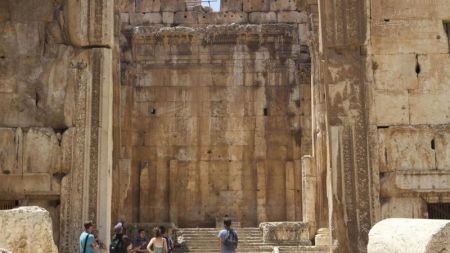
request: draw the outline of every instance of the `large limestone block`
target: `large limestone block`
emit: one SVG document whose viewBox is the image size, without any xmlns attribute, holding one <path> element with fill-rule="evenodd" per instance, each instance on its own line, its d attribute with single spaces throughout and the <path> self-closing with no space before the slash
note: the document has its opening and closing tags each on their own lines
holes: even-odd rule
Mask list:
<svg viewBox="0 0 450 253">
<path fill-rule="evenodd" d="M 446 91 L 450 90 L 450 74 L 446 67 L 450 65 L 450 54 L 428 54 L 426 55 L 419 55 L 417 59 L 420 66 L 420 72 L 418 76 L 420 90 L 429 91 Z"/>
<path fill-rule="evenodd" d="M 270 10 L 270 0 L 243 0 L 243 8 L 244 12 L 265 12 Z"/>
<path fill-rule="evenodd" d="M 52 173 L 58 171 L 61 164 L 61 147 L 59 143 L 61 139 L 61 136 L 57 136 L 53 130 L 44 128 L 40 129 L 33 128 L 28 130 L 24 135 L 23 154 L 24 171 L 34 173 Z"/>
<path fill-rule="evenodd" d="M 450 252 L 450 242 L 449 238 L 450 232 L 450 221 L 448 220 L 406 219 L 395 218 L 391 219 L 386 219 L 379 222 L 370 230 L 369 234 L 368 253 L 438 253 L 436 252 L 446 253 Z"/>
<path fill-rule="evenodd" d="M 395 198 L 390 198 L 382 203 L 381 208 L 381 215 L 383 219 L 390 218 L 423 218 L 427 210 L 426 202 L 420 198 L 397 198 L 393 197 Z"/>
<path fill-rule="evenodd" d="M 57 253 L 58 251 L 53 239 L 52 226 L 52 221 L 49 213 L 45 209 L 37 207 L 20 207 L 20 208 L 4 211 L 0 211 L 0 226 L 2 229 L 2 233 L 0 233 L 0 248 L 6 248 L 15 253 Z"/>
<path fill-rule="evenodd" d="M 73 99 L 73 83 L 69 81 L 68 73 L 70 72 L 71 62 L 74 52 L 72 48 L 63 45 L 59 45 L 51 48 L 53 55 L 48 55 L 42 58 L 34 57 L 21 58 L 14 61 L 10 60 L 6 60 L 5 65 L 0 64 L 0 70 L 5 69 L 5 72 L 0 73 L 0 82 L 6 79 L 6 83 L 0 85 L 0 89 L 6 93 L 0 92 L 0 123 L 5 126 L 18 127 L 31 127 L 44 126 L 56 128 L 64 128 L 71 125 L 72 117 L 71 112 Z"/>
<path fill-rule="evenodd" d="M 0 36 L 0 55 L 8 57 L 21 56 L 41 56 L 44 46 L 44 42 L 45 36 L 44 31 L 44 27 L 43 23 L 36 22 L 22 23 L 17 23 L 9 21 L 8 22 L 0 23 L 0 32 L 3 36 Z"/>
<path fill-rule="evenodd" d="M 264 242 L 296 242 L 303 245 L 310 245 L 311 243 L 309 239 L 309 228 L 308 223 L 300 222 L 263 222 L 259 226 L 263 233 L 263 238 Z"/>
<path fill-rule="evenodd" d="M 414 92 L 409 95 L 409 99 L 410 121 L 411 124 L 446 124 L 450 123 L 450 98 L 450 90 L 441 90 L 443 91 L 419 92 Z"/>
<path fill-rule="evenodd" d="M 409 98 L 407 90 L 397 91 L 377 90 L 373 92 L 373 106 L 375 113 L 376 120 L 376 124 L 381 126 L 392 125 L 404 125 L 409 124 Z"/>
<path fill-rule="evenodd" d="M 46 173 L 27 173 L 22 175 L 18 174 L 12 175 L 6 175 L 0 174 L 0 179 L 2 183 L 0 186 L 0 194 L 5 194 L 11 196 L 16 196 L 23 197 L 24 194 L 43 193 L 47 193 L 51 192 L 52 188 L 52 176 Z"/>
<path fill-rule="evenodd" d="M 222 0 L 221 3 L 221 11 L 243 11 L 243 1 L 245 0 Z"/>
<path fill-rule="evenodd" d="M 407 170 L 430 170 L 436 168 L 435 151 L 433 148 L 432 144 L 434 136 L 434 131 L 431 129 L 415 128 L 387 128 L 385 129 L 378 129 L 379 147 L 379 159 L 380 171 Z"/>
<path fill-rule="evenodd" d="M 19 159 L 18 161 L 19 155 L 19 143 L 20 139 L 19 130 L 16 136 L 16 129 L 10 128 L 0 128 L 0 173 L 7 174 L 14 173 L 18 169 Z"/>
<path fill-rule="evenodd" d="M 67 0 L 65 4 L 65 15 L 66 23 L 65 21 L 66 28 L 71 44 L 77 47 L 92 46 L 103 46 L 112 47 L 113 43 L 113 32 L 114 20 L 113 15 L 114 11 L 114 1 L 106 0 Z"/>
<path fill-rule="evenodd" d="M 53 20 L 53 15 L 55 10 L 54 1 L 50 0 L 16 0 L 12 1 L 9 1 L 9 8 L 11 19 L 13 22 L 27 23 L 35 21 L 40 21 L 49 22 Z M 8 1 L 1 1 L 4 2 L 8 2 Z"/>
<path fill-rule="evenodd" d="M 393 55 L 373 55 L 373 66 L 374 80 L 376 89 L 382 90 L 399 91 L 404 91 L 413 89 L 417 89 L 419 84 L 416 71 L 416 54 L 395 54 Z"/>
<path fill-rule="evenodd" d="M 418 192 L 446 192 L 450 191 L 450 174 L 448 171 L 434 170 L 430 170 L 426 171 L 400 171 L 395 173 L 395 184 L 398 189 L 403 190 Z"/>
<path fill-rule="evenodd" d="M 439 53 L 448 53 L 449 47 L 447 37 L 441 20 L 390 20 L 388 21 L 378 21 L 372 23 L 372 48 L 374 54 L 385 54 L 408 53 L 426 54 Z"/>
<path fill-rule="evenodd" d="M 437 168 L 440 170 L 450 170 L 450 129 L 446 129 L 448 130 L 444 130 L 437 133 L 435 138 L 436 152 L 436 158 Z"/>
<path fill-rule="evenodd" d="M 395 0 L 380 0 L 376 1 L 371 1 L 372 5 L 372 14 L 371 16 L 373 20 L 396 19 L 433 19 L 446 20 L 450 19 L 450 6 L 447 0 L 435 0 L 431 1 L 415 0 L 405 0 L 401 1 Z"/>
</svg>

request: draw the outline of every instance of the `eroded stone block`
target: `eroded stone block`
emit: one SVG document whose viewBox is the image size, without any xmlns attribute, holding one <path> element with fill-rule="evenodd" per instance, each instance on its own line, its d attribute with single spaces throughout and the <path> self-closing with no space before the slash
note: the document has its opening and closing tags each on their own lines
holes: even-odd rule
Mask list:
<svg viewBox="0 0 450 253">
<path fill-rule="evenodd" d="M 428 54 L 426 55 L 420 55 L 417 57 L 417 61 L 420 67 L 420 72 L 417 76 L 419 81 L 419 89 L 424 91 L 428 91 L 445 92 L 450 90 L 450 73 L 446 70 L 450 63 L 450 54 Z"/>
<path fill-rule="evenodd" d="M 263 222 L 259 226 L 263 234 L 263 238 L 264 242 L 296 242 L 302 245 L 310 245 L 311 243 L 309 239 L 309 227 L 307 223 L 299 222 Z"/>
<path fill-rule="evenodd" d="M 136 12 L 159 12 L 161 8 L 161 0 L 140 0 L 136 0 L 135 4 L 136 6 Z M 162 0 L 163 1 L 165 0 Z"/>
<path fill-rule="evenodd" d="M 379 1 L 372 1 L 372 13 L 371 17 L 375 20 L 394 19 L 436 19 L 443 20 L 450 19 L 450 7 L 446 1 L 447 0 L 435 0 L 431 1 L 413 0 L 400 1 L 392 0 L 381 0 Z"/>
<path fill-rule="evenodd" d="M 381 209 L 381 214 L 383 219 L 390 218 L 424 218 L 427 210 L 426 203 L 423 199 L 419 198 L 390 198 L 382 202 Z"/>
<path fill-rule="evenodd" d="M 367 251 L 369 253 L 411 253 L 409 252 L 426 253 L 443 252 L 450 251 L 450 242 L 448 239 L 448 235 L 450 232 L 450 222 L 446 220 L 409 219 L 392 218 L 383 220 L 373 226 L 369 233 L 369 241 Z"/>
<path fill-rule="evenodd" d="M 58 251 L 53 239 L 52 226 L 52 221 L 49 212 L 42 208 L 38 207 L 20 207 L 20 208 L 4 211 L 0 211 L 0 223 L 1 227 L 6 228 L 0 235 L 0 248 L 7 248 L 14 252 L 40 252 L 57 253 Z"/>
<path fill-rule="evenodd" d="M 446 171 L 440 170 L 429 170 L 425 171 L 404 171 L 396 172 L 395 179 L 395 184 L 399 189 L 404 190 L 418 192 L 446 192 L 450 191 L 450 174 L 447 169 Z"/>
<path fill-rule="evenodd" d="M 249 22 L 251 23 L 260 24 L 271 23 L 275 23 L 277 20 L 277 16 L 275 12 L 251 12 L 249 15 Z"/>
<path fill-rule="evenodd" d="M 67 0 L 65 7 L 65 21 L 66 28 L 71 44 L 76 47 L 91 46 L 103 46 L 112 47 L 113 43 L 113 36 L 114 16 L 113 18 L 114 1 L 104 0 L 100 1 L 90 0 Z"/>
<path fill-rule="evenodd" d="M 445 53 L 449 53 L 449 47 L 446 34 L 441 20 L 389 20 L 387 21 L 377 21 L 372 23 L 372 48 L 374 54 L 381 54 L 416 53 L 420 54 Z"/>
<path fill-rule="evenodd" d="M 243 11 L 243 4 L 244 0 L 222 0 L 221 3 L 221 11 Z"/>
<path fill-rule="evenodd" d="M 416 68 L 417 60 L 415 54 L 396 54 L 392 55 L 373 55 L 373 66 L 374 80 L 376 89 L 398 91 L 404 91 L 413 89 L 417 89 L 419 86 L 419 82 L 417 77 Z M 384 99 L 388 99 L 386 96 Z"/>
<path fill-rule="evenodd" d="M 420 92 L 421 91 L 409 93 L 409 99 L 410 121 L 411 124 L 446 124 L 450 123 L 450 98 L 450 90 L 444 90 L 442 91 Z"/>
<path fill-rule="evenodd" d="M 379 91 L 374 91 L 373 95 L 374 101 L 372 106 L 374 107 L 376 118 L 376 124 L 382 126 L 390 125 L 394 125 L 409 124 L 410 117 L 409 96 L 407 90 L 397 91 L 391 91 L 381 90 Z"/>
<path fill-rule="evenodd" d="M 0 173 L 7 174 L 14 173 L 18 169 L 19 161 L 18 159 L 21 159 L 21 154 L 19 154 L 19 147 L 21 139 L 16 133 L 16 131 L 21 131 L 11 128 L 0 128 Z"/>
<path fill-rule="evenodd" d="M 270 0 L 243 0 L 243 8 L 244 12 L 263 12 L 270 11 Z"/>
<path fill-rule="evenodd" d="M 270 1 L 270 10 L 273 11 L 292 11 L 296 10 L 296 1 L 292 0 L 277 0 L 273 1 L 274 0 Z"/>
<path fill-rule="evenodd" d="M 61 150 L 59 144 L 61 136 L 56 135 L 53 130 L 49 129 L 37 129 L 33 128 L 24 133 L 24 141 L 23 148 L 24 152 L 23 156 L 24 166 L 24 171 L 28 172 L 37 173 L 52 173 L 59 170 L 59 168 L 61 165 Z"/>
<path fill-rule="evenodd" d="M 290 11 L 282 11 L 277 13 L 277 19 L 279 23 L 306 23 L 308 22 L 308 18 L 306 12 Z"/>
<path fill-rule="evenodd" d="M 430 129 L 412 128 L 387 128 L 385 129 L 378 129 L 379 151 L 379 161 L 380 171 L 409 170 L 429 170 L 436 169 L 435 151 L 433 145 L 434 131 Z"/>
</svg>

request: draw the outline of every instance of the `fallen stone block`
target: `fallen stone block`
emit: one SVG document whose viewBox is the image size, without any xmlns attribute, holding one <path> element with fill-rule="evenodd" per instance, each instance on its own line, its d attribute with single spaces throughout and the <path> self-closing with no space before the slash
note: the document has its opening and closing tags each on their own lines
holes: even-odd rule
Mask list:
<svg viewBox="0 0 450 253">
<path fill-rule="evenodd" d="M 300 245 L 311 245 L 311 241 L 309 239 L 309 228 L 308 223 L 300 222 L 262 222 L 259 227 L 263 233 L 263 242 L 278 242 L 276 243 L 284 242 L 296 242 Z"/>
<path fill-rule="evenodd" d="M 384 219 L 378 223 L 370 230 L 369 234 L 368 253 L 423 253 L 450 252 L 450 242 L 449 238 L 450 232 L 450 220 L 407 219 L 400 218 Z"/>
<path fill-rule="evenodd" d="M 57 253 L 58 251 L 53 239 L 52 226 L 51 218 L 49 212 L 42 208 L 33 206 L 31 207 L 22 207 L 10 210 L 0 211 L 0 226 L 3 230 L 0 234 L 0 248 L 6 248 L 15 253 Z M 3 253 L 4 251 L 0 250 Z"/>
</svg>

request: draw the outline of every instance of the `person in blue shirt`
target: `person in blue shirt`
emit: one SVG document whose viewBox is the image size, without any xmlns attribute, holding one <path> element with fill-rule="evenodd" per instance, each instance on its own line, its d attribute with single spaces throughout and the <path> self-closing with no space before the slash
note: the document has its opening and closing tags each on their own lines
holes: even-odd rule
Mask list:
<svg viewBox="0 0 450 253">
<path fill-rule="evenodd" d="M 93 222 L 89 221 L 84 223 L 84 225 L 85 231 L 81 233 L 80 238 L 80 253 L 95 253 L 95 251 L 98 247 L 98 245 L 96 242 L 95 236 L 93 234 L 94 227 Z"/>
<path fill-rule="evenodd" d="M 219 240 L 220 250 L 221 253 L 235 253 L 238 243 L 238 237 L 236 231 L 235 231 L 231 228 L 232 220 L 227 216 L 225 216 L 224 221 L 224 229 L 220 231 L 218 236 Z"/>
</svg>

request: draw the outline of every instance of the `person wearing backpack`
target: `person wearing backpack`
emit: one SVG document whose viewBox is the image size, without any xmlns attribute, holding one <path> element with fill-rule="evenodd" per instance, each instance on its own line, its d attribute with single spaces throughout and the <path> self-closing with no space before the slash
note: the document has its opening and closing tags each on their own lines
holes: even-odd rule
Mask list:
<svg viewBox="0 0 450 253">
<path fill-rule="evenodd" d="M 95 236 L 93 234 L 94 224 L 90 221 L 88 221 L 84 223 L 84 225 L 85 231 L 81 233 L 80 238 L 80 253 L 95 253 L 95 251 L 98 247 L 98 245 L 96 242 Z"/>
<path fill-rule="evenodd" d="M 160 226 L 161 233 L 163 238 L 165 239 L 167 243 L 168 253 L 172 253 L 174 248 L 174 243 L 172 239 L 167 233 L 166 228 L 164 226 Z"/>
<path fill-rule="evenodd" d="M 236 253 L 236 251 L 238 244 L 238 236 L 236 232 L 236 231 L 231 228 L 232 220 L 227 215 L 224 219 L 224 229 L 220 231 L 218 236 L 219 240 L 220 249 L 221 253 Z"/>
<path fill-rule="evenodd" d="M 127 249 L 129 245 L 130 244 L 129 239 L 123 232 L 123 224 L 124 223 L 120 222 L 114 227 L 114 233 L 115 233 L 111 241 L 110 248 L 110 253 L 127 253 Z"/>
</svg>

